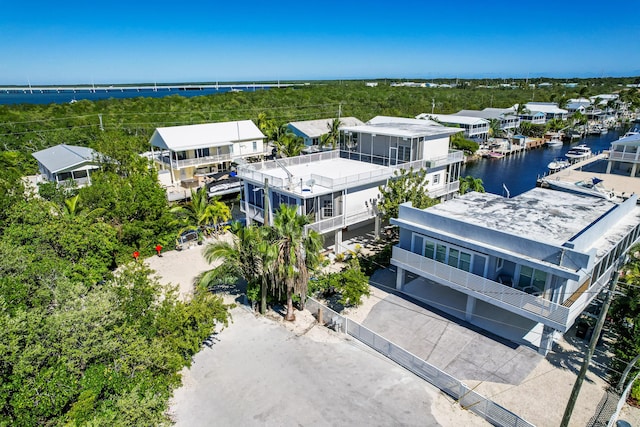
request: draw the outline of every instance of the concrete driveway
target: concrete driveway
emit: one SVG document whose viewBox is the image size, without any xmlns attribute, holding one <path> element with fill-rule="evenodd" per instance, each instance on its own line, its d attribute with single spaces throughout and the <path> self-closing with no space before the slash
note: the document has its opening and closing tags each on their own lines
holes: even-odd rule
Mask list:
<svg viewBox="0 0 640 427">
<path fill-rule="evenodd" d="M 318 326 L 308 312 L 298 313 L 297 327 L 308 325 L 304 330 L 288 330 L 281 322 L 254 316 L 243 308 L 237 308 L 233 310 L 233 323 L 217 335 L 210 348 L 206 348 L 196 355 L 191 369 L 183 371 L 183 386 L 175 391 L 170 411 L 178 426 L 352 426 L 416 426 L 489 425 L 483 420 L 461 408 L 430 385 L 362 344 Z"/>
</svg>

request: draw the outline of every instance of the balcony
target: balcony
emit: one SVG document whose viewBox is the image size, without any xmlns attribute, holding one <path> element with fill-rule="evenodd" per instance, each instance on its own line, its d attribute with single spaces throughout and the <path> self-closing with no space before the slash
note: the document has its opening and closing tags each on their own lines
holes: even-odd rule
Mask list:
<svg viewBox="0 0 640 427">
<path fill-rule="evenodd" d="M 451 194 L 459 191 L 460 181 L 453 181 L 455 182 L 448 183 L 443 187 L 435 188 L 437 189 L 429 189 L 428 192 L 429 197 L 436 198 Z"/>
<path fill-rule="evenodd" d="M 616 151 L 609 151 L 609 160 L 615 161 L 619 161 L 631 163 L 640 163 L 640 159 L 639 157 L 640 152 L 634 153 L 628 153 Z"/>
<path fill-rule="evenodd" d="M 406 270 L 435 281 L 444 285 L 535 321 L 540 322 L 564 333 L 568 329 L 570 310 L 566 307 L 547 300 L 470 273 L 430 259 L 397 247 L 393 247 L 391 263 Z"/>
<path fill-rule="evenodd" d="M 455 150 L 451 150 L 447 156 L 443 156 L 427 160 L 427 167 L 432 168 L 439 167 L 464 161 L 464 153 L 461 151 Z"/>
<path fill-rule="evenodd" d="M 180 169 L 188 167 L 199 167 L 209 165 L 222 163 L 226 161 L 230 161 L 232 157 L 230 154 L 224 154 L 212 156 L 206 156 L 197 158 L 180 160 L 170 159 L 169 155 L 162 155 L 158 154 L 154 155 L 154 160 L 169 166 L 173 165 L 175 169 Z"/>
</svg>

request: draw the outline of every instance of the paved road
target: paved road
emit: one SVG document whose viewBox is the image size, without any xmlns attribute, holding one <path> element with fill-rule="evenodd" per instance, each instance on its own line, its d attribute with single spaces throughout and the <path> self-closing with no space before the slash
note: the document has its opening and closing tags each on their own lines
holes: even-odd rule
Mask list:
<svg viewBox="0 0 640 427">
<path fill-rule="evenodd" d="M 428 384 L 360 343 L 331 335 L 326 329 L 316 326 L 304 334 L 296 334 L 274 321 L 255 317 L 240 307 L 233 311 L 234 323 L 218 335 L 219 341 L 197 354 L 191 368 L 184 376 L 184 385 L 174 393 L 172 412 L 178 426 L 240 425 L 245 426 L 288 426 L 293 425 L 316 426 L 388 426 L 487 425 L 484 421 L 453 403 Z"/>
</svg>

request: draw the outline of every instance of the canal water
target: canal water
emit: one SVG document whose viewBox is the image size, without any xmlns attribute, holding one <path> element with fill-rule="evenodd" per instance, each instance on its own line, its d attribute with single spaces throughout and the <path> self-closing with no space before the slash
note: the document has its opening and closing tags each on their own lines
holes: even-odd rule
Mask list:
<svg viewBox="0 0 640 427">
<path fill-rule="evenodd" d="M 617 140 L 622 134 L 622 130 L 609 130 L 608 133 L 596 136 L 588 136 L 580 140 L 575 140 L 571 143 L 565 142 L 562 146 L 554 147 L 543 147 L 510 155 L 499 159 L 480 159 L 474 162 L 469 162 L 462 168 L 461 176 L 471 176 L 482 179 L 485 191 L 500 195 L 512 197 L 527 191 L 535 187 L 537 179 L 549 171 L 547 165 L 556 158 L 565 159 L 564 156 L 570 148 L 579 144 L 585 144 L 590 147 L 593 153 L 599 153 L 610 148 L 611 142 Z"/>
</svg>

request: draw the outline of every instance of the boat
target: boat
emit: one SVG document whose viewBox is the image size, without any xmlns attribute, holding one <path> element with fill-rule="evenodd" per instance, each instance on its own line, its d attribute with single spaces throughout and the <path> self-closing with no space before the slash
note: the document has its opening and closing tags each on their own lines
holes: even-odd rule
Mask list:
<svg viewBox="0 0 640 427">
<path fill-rule="evenodd" d="M 576 139 L 580 139 L 582 137 L 582 133 L 578 130 L 574 129 L 570 129 L 566 131 L 565 132 L 565 139 L 572 140 Z"/>
<path fill-rule="evenodd" d="M 504 154 L 499 152 L 492 151 L 488 153 L 487 152 L 487 157 L 489 158 L 498 159 L 496 158 L 501 158 L 505 156 Z"/>
<path fill-rule="evenodd" d="M 551 162 L 548 164 L 548 168 L 550 172 L 555 172 L 570 166 L 570 162 L 566 160 L 556 159 L 555 160 Z"/>
<path fill-rule="evenodd" d="M 595 124 L 591 126 L 590 125 L 588 132 L 591 135 L 599 135 L 606 132 L 605 128 L 601 125 L 599 124 Z"/>
<path fill-rule="evenodd" d="M 591 156 L 592 154 L 591 148 L 584 144 L 580 144 L 572 148 L 567 152 L 565 156 L 571 161 L 575 161 L 587 158 Z"/>
<path fill-rule="evenodd" d="M 557 136 L 553 136 L 551 139 L 546 141 L 546 145 L 549 147 L 558 147 L 563 145 L 563 141 Z"/>
<path fill-rule="evenodd" d="M 617 201 L 618 199 L 614 192 L 605 188 L 602 183 L 604 181 L 594 176 L 593 178 L 575 182 L 562 181 L 558 179 L 549 179 L 543 178 L 541 181 L 541 186 L 550 188 L 556 190 L 565 191 L 573 193 L 584 194 L 601 198 L 612 201 Z"/>
</svg>

